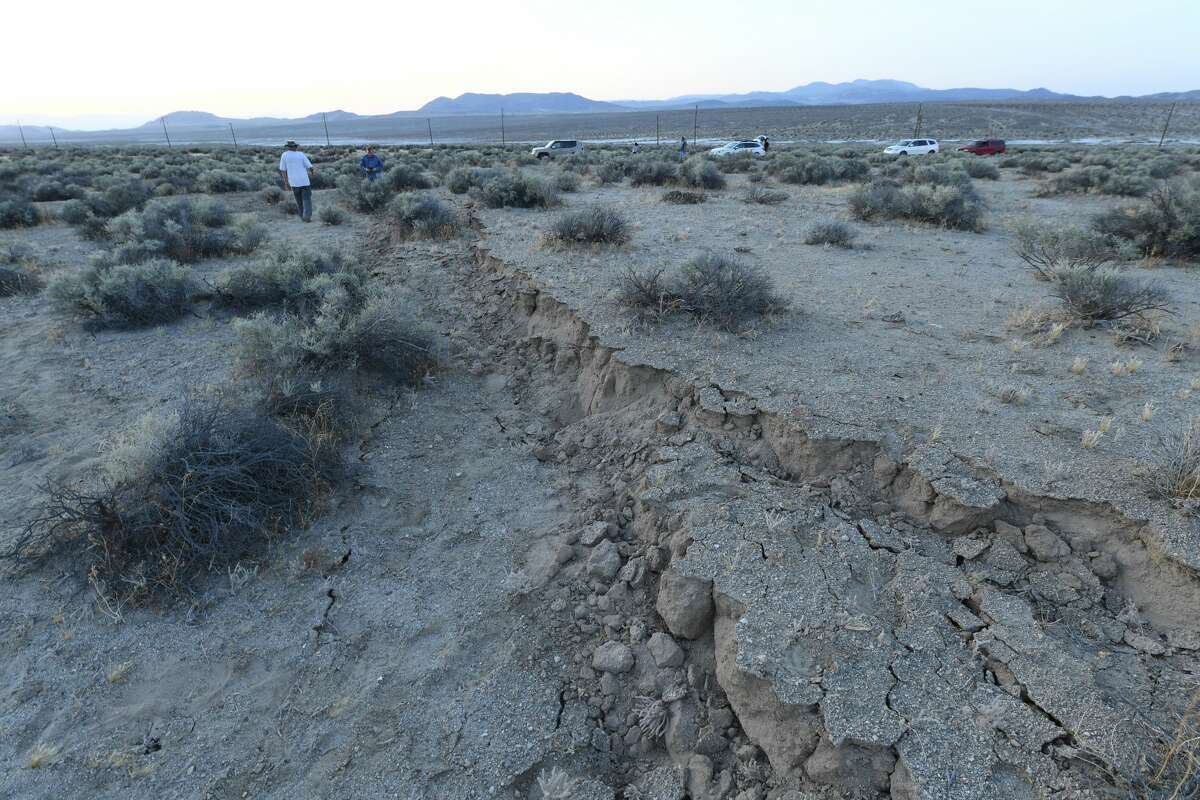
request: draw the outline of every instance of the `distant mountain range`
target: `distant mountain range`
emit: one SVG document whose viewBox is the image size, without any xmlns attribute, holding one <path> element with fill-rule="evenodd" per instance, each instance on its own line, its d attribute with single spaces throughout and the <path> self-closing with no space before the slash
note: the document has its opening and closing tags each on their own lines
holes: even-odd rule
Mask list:
<svg viewBox="0 0 1200 800">
<path fill-rule="evenodd" d="M 1043 88 L 1029 90 L 970 88 L 931 89 L 898 80 L 856 80 L 842 83 L 813 82 L 782 91 L 759 91 L 736 94 L 692 94 L 656 100 L 597 101 L 569 92 L 493 94 L 466 93 L 454 98 L 438 97 L 415 110 L 376 115 L 361 115 L 342 110 L 319 112 L 295 119 L 274 117 L 228 118 L 201 111 L 175 111 L 163 116 L 168 128 L 198 130 L 229 126 L 269 128 L 326 121 L 383 121 L 394 118 L 499 114 L 502 109 L 509 114 L 563 114 L 677 109 L 687 107 L 718 108 L 956 102 L 1063 102 L 1095 100 L 1200 102 L 1200 90 L 1160 93 L 1136 97 L 1088 97 L 1059 93 Z M 25 136 L 40 140 L 49 139 L 51 129 L 46 126 L 25 126 Z M 19 141 L 19 131 L 16 125 L 0 125 L 0 141 Z M 162 125 L 158 118 L 131 130 L 148 130 Z M 117 133 L 119 129 L 88 134 Z M 77 133 L 61 128 L 54 129 L 64 133 Z"/>
<path fill-rule="evenodd" d="M 629 110 L 618 104 L 592 100 L 573 93 L 533 93 L 493 94 L 466 93 L 455 98 L 439 97 L 423 105 L 416 113 L 427 114 L 493 114 L 502 109 L 507 113 L 579 113 Z"/>
</svg>

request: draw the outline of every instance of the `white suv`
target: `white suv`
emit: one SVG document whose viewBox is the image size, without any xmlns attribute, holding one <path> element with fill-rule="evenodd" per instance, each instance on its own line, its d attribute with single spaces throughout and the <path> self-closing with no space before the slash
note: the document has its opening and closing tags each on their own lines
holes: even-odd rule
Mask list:
<svg viewBox="0 0 1200 800">
<path fill-rule="evenodd" d="M 722 157 L 733 155 L 740 155 L 763 156 L 766 152 L 762 145 L 761 141 L 734 141 L 712 149 L 708 152 L 713 156 Z"/>
<path fill-rule="evenodd" d="M 583 143 L 576 140 L 552 140 L 544 146 L 534 147 L 530 154 L 540 159 L 562 156 L 574 155 L 583 151 Z"/>
<path fill-rule="evenodd" d="M 891 155 L 913 155 L 934 154 L 939 152 L 939 144 L 936 140 L 930 139 L 915 139 L 911 140 L 903 140 L 895 144 L 885 148 L 884 153 Z"/>
</svg>

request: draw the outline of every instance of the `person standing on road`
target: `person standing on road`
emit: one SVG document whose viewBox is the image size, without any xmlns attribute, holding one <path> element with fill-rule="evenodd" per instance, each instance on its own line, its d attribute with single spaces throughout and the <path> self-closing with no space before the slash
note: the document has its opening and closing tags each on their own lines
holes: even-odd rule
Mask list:
<svg viewBox="0 0 1200 800">
<path fill-rule="evenodd" d="M 376 154 L 374 146 L 367 146 L 366 153 L 362 158 L 360 162 L 360 167 L 365 173 L 368 180 L 372 182 L 379 178 L 383 174 L 384 168 L 384 161 Z"/>
<path fill-rule="evenodd" d="M 314 168 L 307 156 L 299 150 L 298 144 L 290 139 L 285 145 L 285 150 L 280 159 L 279 169 L 284 179 L 285 187 L 291 189 L 295 198 L 299 215 L 303 222 L 310 222 L 312 214 L 312 202 L 311 187 Z"/>
<path fill-rule="evenodd" d="M 679 151 L 680 160 L 682 161 L 686 159 L 687 149 L 687 142 L 686 137 L 681 137 L 681 141 Z"/>
</svg>

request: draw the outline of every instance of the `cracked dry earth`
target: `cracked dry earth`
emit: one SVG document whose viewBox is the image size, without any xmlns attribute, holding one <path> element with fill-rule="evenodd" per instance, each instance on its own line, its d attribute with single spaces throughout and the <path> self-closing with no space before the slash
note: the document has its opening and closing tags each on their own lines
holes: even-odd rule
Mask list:
<svg viewBox="0 0 1200 800">
<path fill-rule="evenodd" d="M 997 502 L 994 486 L 965 473 L 936 445 L 898 455 L 873 442 L 813 438 L 793 421 L 760 411 L 750 398 L 623 360 L 519 268 L 461 244 L 387 243 L 378 235 L 370 244 L 376 277 L 400 291 L 448 339 L 449 362 L 432 386 L 380 406 L 359 449 L 358 480 L 312 528 L 281 544 L 254 574 L 217 587 L 202 618 L 145 612 L 114 626 L 99 618 L 69 581 L 24 578 L 0 601 L 6 674 L 0 687 L 0 797 L 511 798 L 515 800 L 736 800 L 1126 798 L 1119 781 L 1153 765 L 1196 689 L 1195 580 L 1146 550 L 1134 525 L 1099 507 L 1029 496 Z M 33 770 L 23 764 L 39 741 L 56 746 L 49 767 Z M 562 771 L 568 791 L 554 795 L 540 778 Z"/>
<path fill-rule="evenodd" d="M 687 383 L 664 371 L 626 364 L 527 276 L 477 249 L 478 271 L 459 266 L 466 330 L 507 333 L 509 381 L 549 428 L 529 427 L 537 457 L 568 467 L 575 496 L 583 495 L 581 527 L 542 539 L 526 556 L 521 593 L 570 647 L 577 668 L 563 696 L 585 704 L 606 783 L 624 798 L 738 798 L 892 797 L 897 799 L 1141 797 L 1118 789 L 1124 779 L 1153 768 L 1195 694 L 1194 579 L 1146 549 L 1134 524 L 1101 507 L 1048 498 L 1016 497 L 998 505 L 995 486 L 959 471 L 955 458 L 927 445 L 900 462 L 869 441 L 813 440 L 789 422 L 757 412 L 745 397 Z"/>
</svg>

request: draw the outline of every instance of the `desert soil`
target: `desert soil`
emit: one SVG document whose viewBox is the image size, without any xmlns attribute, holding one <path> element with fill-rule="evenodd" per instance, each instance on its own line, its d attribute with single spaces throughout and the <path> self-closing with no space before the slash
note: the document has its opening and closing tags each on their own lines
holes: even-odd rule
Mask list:
<svg viewBox="0 0 1200 800">
<path fill-rule="evenodd" d="M 1023 215 L 1081 220 L 1107 201 L 1030 199 L 1030 182 L 1008 178 L 981 188 L 990 203 L 989 230 L 976 235 L 891 223 L 859 225 L 861 246 L 846 252 L 801 244 L 808 223 L 845 216 L 845 189 L 787 187 L 790 200 L 774 208 L 742 204 L 740 180 L 697 207 L 663 205 L 659 190 L 588 186 L 567 203 L 615 205 L 636 222 L 631 244 L 617 248 L 545 248 L 538 236 L 556 212 L 488 211 L 443 193 L 480 224 L 472 239 L 393 244 L 364 217 L 333 229 L 261 212 L 276 238 L 335 241 L 354 249 L 440 333 L 445 363 L 423 388 L 368 395 L 360 433 L 347 449 L 356 469 L 314 523 L 212 581 L 194 604 L 105 609 L 77 576 L 47 571 L 7 575 L 0 605 L 0 794 L 13 797 L 544 798 L 538 776 L 560 769 L 574 780 L 573 799 L 722 800 L 1104 798 L 1114 776 L 1139 772 L 1195 689 L 1198 539 L 1190 518 L 1146 497 L 1135 477 L 1153 431 L 1188 417 L 1194 352 L 1168 362 L 1158 346 L 1129 349 L 1098 329 L 1071 329 L 1050 345 L 1007 327 L 1013 311 L 1047 297 L 1012 255 L 1006 224 Z M 89 335 L 38 295 L 0 299 L 0 471 L 3 536 L 36 509 L 45 481 L 86 479 L 114 437 L 194 386 L 231 380 L 229 319 L 209 311 L 156 330 Z M 739 336 L 681 321 L 638 322 L 614 302 L 614 285 L 623 267 L 671 266 L 704 249 L 739 256 L 768 270 L 792 309 Z M 93 247 L 62 226 L 45 226 L 17 236 L 66 270 Z M 1182 269 L 1162 263 L 1153 271 L 1178 298 L 1170 335 L 1186 336 L 1197 297 Z M 1078 444 L 1098 416 L 1114 416 L 1114 432 L 1092 451 Z M 1016 382 L 1031 395 L 1021 406 L 997 402 L 996 389 Z M 1118 378 L 1106 365 L 1134 357 L 1141 368 Z M 1067 369 L 1077 355 L 1092 365 L 1078 378 Z M 1148 400 L 1157 411 L 1149 424 L 1136 414 Z"/>
</svg>

